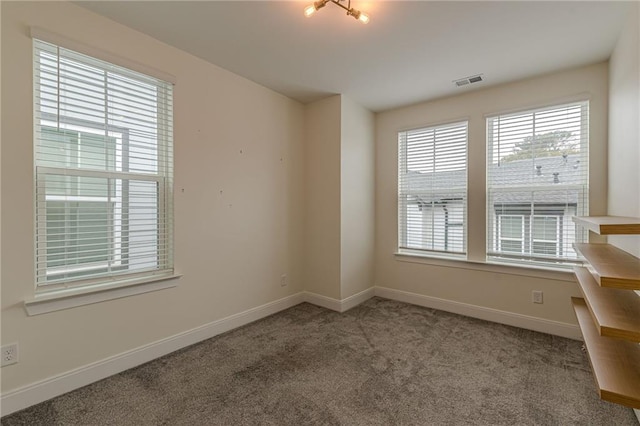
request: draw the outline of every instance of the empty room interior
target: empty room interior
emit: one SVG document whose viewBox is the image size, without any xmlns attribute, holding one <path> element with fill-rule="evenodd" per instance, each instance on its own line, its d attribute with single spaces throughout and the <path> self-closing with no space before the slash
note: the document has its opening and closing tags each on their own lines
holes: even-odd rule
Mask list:
<svg viewBox="0 0 640 426">
<path fill-rule="evenodd" d="M 1 410 L 2 424 L 637 424 L 640 412 L 640 3 L 634 1 L 502 2 L 323 0 L 312 1 L 1 1 Z"/>
</svg>

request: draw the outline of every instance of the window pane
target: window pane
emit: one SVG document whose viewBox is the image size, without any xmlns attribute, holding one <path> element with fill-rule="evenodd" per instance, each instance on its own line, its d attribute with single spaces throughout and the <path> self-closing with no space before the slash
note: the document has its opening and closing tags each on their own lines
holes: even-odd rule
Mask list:
<svg viewBox="0 0 640 426">
<path fill-rule="evenodd" d="M 501 238 L 508 238 L 523 239 L 523 217 L 519 216 L 503 216 L 500 218 L 501 230 Z"/>
<path fill-rule="evenodd" d="M 70 272 L 78 265 L 90 266 L 106 268 L 109 257 L 109 226 L 110 204 L 105 202 L 72 202 L 50 201 L 46 203 L 47 209 L 47 267 L 51 269 L 58 267 L 64 269 L 51 272 Z"/>
<path fill-rule="evenodd" d="M 41 126 L 40 131 L 41 144 L 37 147 L 42 166 L 51 167 L 78 168 L 100 170 L 116 170 L 116 151 L 121 148 L 117 147 L 117 138 L 89 132 L 92 130 L 86 127 L 86 131 Z M 81 126 L 69 126 L 77 129 Z"/>
<path fill-rule="evenodd" d="M 407 131 L 399 133 L 399 248 L 434 251 L 449 253 L 466 253 L 466 248 L 467 122 Z"/>
<path fill-rule="evenodd" d="M 158 190 L 156 182 L 134 181 L 128 181 L 129 187 L 128 219 L 124 223 L 127 227 L 128 232 L 127 245 L 128 264 L 130 268 L 135 269 L 153 268 L 157 266 L 158 262 L 158 254 L 154 247 L 157 247 L 159 235 L 159 228 L 158 215 L 159 207 L 157 202 Z"/>
<path fill-rule="evenodd" d="M 586 241 L 586 232 L 576 229 L 571 220 L 572 215 L 588 215 L 588 102 L 582 102 L 487 118 L 487 250 L 489 258 L 514 258 L 507 255 L 520 248 L 523 256 L 518 256 L 518 262 L 536 262 L 540 256 L 555 258 L 554 264 L 576 262 L 578 257 L 572 247 L 572 243 Z M 504 239 L 518 239 L 523 241 L 517 248 L 513 243 L 505 243 Z M 520 221 L 512 218 L 517 215 L 521 216 Z"/>
<path fill-rule="evenodd" d="M 85 168 L 103 170 L 115 170 L 115 153 L 116 149 L 115 138 L 109 137 L 102 135 L 93 135 L 89 133 L 79 133 L 78 142 L 78 168 Z"/>
<path fill-rule="evenodd" d="M 521 253 L 523 248 L 522 241 L 508 240 L 501 240 L 501 248 L 503 251 L 510 252 Z"/>
<path fill-rule="evenodd" d="M 41 143 L 37 146 L 40 163 L 44 166 L 53 167 L 57 166 L 64 167 L 75 167 L 77 164 L 78 133 L 74 131 L 67 131 L 63 129 L 57 130 L 50 127 L 41 127 L 39 137 Z"/>
<path fill-rule="evenodd" d="M 557 241 L 558 237 L 557 232 L 557 218 L 549 217 L 540 217 L 538 216 L 533 218 L 533 241 L 538 240 Z"/>
<path fill-rule="evenodd" d="M 100 282 L 115 282 L 114 276 L 143 272 L 166 274 L 172 273 L 172 172 L 173 164 L 172 131 L 172 85 L 148 76 L 38 40 L 34 40 L 34 116 L 36 180 L 36 272 L 38 286 L 96 278 Z"/>
<path fill-rule="evenodd" d="M 55 175 L 51 174 L 46 176 L 45 185 L 45 196 L 47 200 L 54 200 L 63 197 L 70 198 L 68 197 L 77 198 L 97 197 L 104 199 L 101 201 L 106 201 L 106 197 L 114 197 L 114 188 L 110 187 L 108 179 L 104 178 L 99 178 L 80 176 L 75 176 Z"/>
<path fill-rule="evenodd" d="M 534 254 L 555 256 L 557 253 L 557 244 L 554 242 L 547 242 L 533 241 L 533 250 Z"/>
</svg>

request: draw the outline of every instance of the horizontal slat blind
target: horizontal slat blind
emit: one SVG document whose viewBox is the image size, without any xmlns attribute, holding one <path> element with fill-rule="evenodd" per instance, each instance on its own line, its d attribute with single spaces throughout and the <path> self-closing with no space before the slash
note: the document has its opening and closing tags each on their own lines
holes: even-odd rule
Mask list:
<svg viewBox="0 0 640 426">
<path fill-rule="evenodd" d="M 586 234 L 572 223 L 571 215 L 588 215 L 588 101 L 487 118 L 488 159 L 487 164 L 487 250 L 489 259 L 526 263 L 542 262 L 559 266 L 577 261 L 577 255 L 572 246 L 574 242 L 584 241 Z"/>
<path fill-rule="evenodd" d="M 172 273 L 173 265 L 172 207 L 173 163 L 172 84 L 38 40 L 34 40 L 34 86 L 36 193 L 36 280 L 40 288 L 62 285 L 124 280 L 132 276 L 164 274 Z"/>
<path fill-rule="evenodd" d="M 467 121 L 451 124 L 399 132 L 399 201 L 399 249 L 446 253 L 460 255 L 466 253 L 467 178 Z"/>
</svg>

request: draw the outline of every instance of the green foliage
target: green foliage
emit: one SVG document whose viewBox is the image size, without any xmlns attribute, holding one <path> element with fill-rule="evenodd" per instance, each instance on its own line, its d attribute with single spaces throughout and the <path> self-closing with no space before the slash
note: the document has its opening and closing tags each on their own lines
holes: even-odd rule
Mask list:
<svg viewBox="0 0 640 426">
<path fill-rule="evenodd" d="M 573 154 L 578 152 L 577 146 L 577 142 L 571 140 L 572 133 L 568 131 L 555 131 L 544 133 L 526 137 L 522 141 L 515 144 L 513 153 L 502 158 L 502 162 L 507 162 L 519 160 L 536 158 L 560 156 L 564 154 Z"/>
</svg>

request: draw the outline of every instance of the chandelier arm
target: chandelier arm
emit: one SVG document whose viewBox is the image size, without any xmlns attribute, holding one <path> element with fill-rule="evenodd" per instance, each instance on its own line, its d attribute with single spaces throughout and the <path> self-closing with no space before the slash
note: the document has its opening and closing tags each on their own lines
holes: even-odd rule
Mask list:
<svg viewBox="0 0 640 426">
<path fill-rule="evenodd" d="M 347 13 L 349 13 L 351 12 L 351 8 L 343 5 L 338 1 L 340 0 L 329 0 L 333 3 L 347 11 Z M 349 7 L 350 5 L 350 0 L 349 1 Z"/>
</svg>

